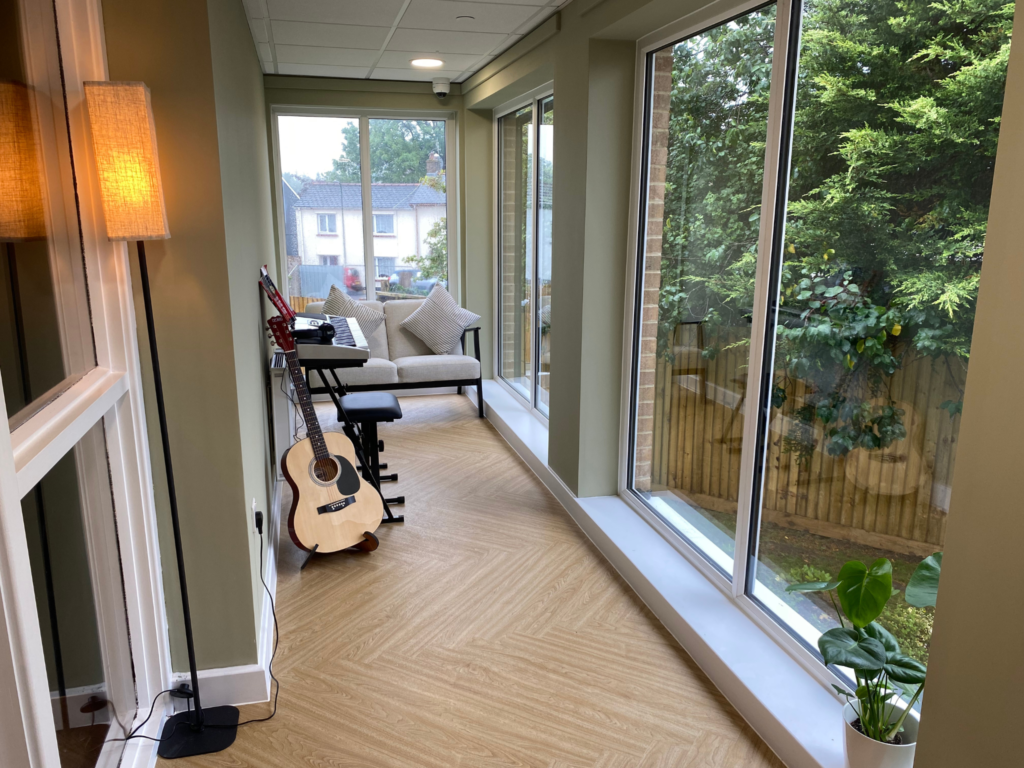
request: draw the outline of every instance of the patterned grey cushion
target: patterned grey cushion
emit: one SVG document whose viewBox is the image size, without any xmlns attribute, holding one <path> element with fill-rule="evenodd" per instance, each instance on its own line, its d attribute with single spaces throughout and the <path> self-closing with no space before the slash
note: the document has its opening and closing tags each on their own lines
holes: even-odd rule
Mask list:
<svg viewBox="0 0 1024 768">
<path fill-rule="evenodd" d="M 465 329 L 478 320 L 480 316 L 460 307 L 446 290 L 438 284 L 431 292 L 423 304 L 401 323 L 402 328 L 414 334 L 420 339 L 437 355 L 450 354 L 457 346 Z"/>
<path fill-rule="evenodd" d="M 375 310 L 353 299 L 333 284 L 327 299 L 324 303 L 322 313 L 329 315 L 356 319 L 365 337 L 369 338 L 384 321 L 385 317 L 383 313 Z"/>
</svg>

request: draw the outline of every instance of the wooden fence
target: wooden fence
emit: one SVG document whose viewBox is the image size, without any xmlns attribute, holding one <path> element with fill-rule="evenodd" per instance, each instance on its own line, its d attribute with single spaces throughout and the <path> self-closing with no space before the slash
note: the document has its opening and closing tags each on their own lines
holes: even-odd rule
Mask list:
<svg viewBox="0 0 1024 768">
<path fill-rule="evenodd" d="M 795 424 L 793 411 L 806 403 L 807 387 L 799 380 L 787 385 L 787 400 L 781 409 L 773 409 L 769 432 L 763 518 L 773 523 L 907 554 L 926 555 L 942 547 L 960 418 L 940 407 L 944 402 L 960 400 L 964 377 L 958 361 L 920 357 L 909 362 L 883 385 L 878 402 L 895 401 L 905 412 L 906 439 L 880 450 L 857 449 L 844 456 L 830 456 L 824 448 L 820 424 L 813 437 L 817 445 L 812 455 L 801 462 L 796 452 L 786 450 L 785 438 Z M 725 349 L 712 361 L 702 358 L 695 327 L 680 326 L 673 356 L 657 360 L 651 481 L 653 490 L 670 489 L 711 511 L 736 514 L 746 387 L 747 348 Z M 706 339 L 706 346 L 727 346 L 726 339 Z"/>
</svg>

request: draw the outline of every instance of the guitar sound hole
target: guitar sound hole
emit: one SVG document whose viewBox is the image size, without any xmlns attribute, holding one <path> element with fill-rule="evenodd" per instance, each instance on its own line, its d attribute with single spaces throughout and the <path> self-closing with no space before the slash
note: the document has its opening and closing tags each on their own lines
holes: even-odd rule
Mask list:
<svg viewBox="0 0 1024 768">
<path fill-rule="evenodd" d="M 336 481 L 340 473 L 340 466 L 334 458 L 314 459 L 312 470 L 315 479 L 321 483 L 328 484 Z"/>
</svg>

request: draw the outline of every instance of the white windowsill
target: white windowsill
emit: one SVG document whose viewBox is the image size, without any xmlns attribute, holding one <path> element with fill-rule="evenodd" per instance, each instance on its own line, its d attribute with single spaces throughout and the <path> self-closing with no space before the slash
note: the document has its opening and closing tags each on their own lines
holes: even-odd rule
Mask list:
<svg viewBox="0 0 1024 768">
<path fill-rule="evenodd" d="M 551 491 L 577 523 L 719 689 L 789 768 L 842 768 L 844 764 L 841 704 L 827 689 L 742 610 L 736 601 L 716 586 L 624 501 L 617 496 L 577 498 L 547 466 L 548 429 L 502 387 L 491 379 L 483 381 L 486 416 Z"/>
</svg>

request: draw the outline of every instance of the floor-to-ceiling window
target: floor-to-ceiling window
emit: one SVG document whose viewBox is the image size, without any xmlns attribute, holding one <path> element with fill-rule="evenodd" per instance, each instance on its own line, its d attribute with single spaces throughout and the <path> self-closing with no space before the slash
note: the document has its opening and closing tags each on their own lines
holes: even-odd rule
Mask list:
<svg viewBox="0 0 1024 768">
<path fill-rule="evenodd" d="M 325 299 L 333 285 L 354 298 L 386 300 L 427 295 L 435 285 L 449 286 L 447 165 L 449 133 L 446 120 L 324 113 L 296 114 L 291 111 L 276 115 L 276 134 L 280 180 L 282 262 L 292 303 L 301 309 L 307 302 Z"/>
<path fill-rule="evenodd" d="M 499 266 L 498 315 L 499 374 L 502 380 L 541 414 L 547 417 L 550 399 L 552 218 L 554 100 L 550 95 L 535 99 L 499 117 L 497 121 L 498 185 L 498 258 Z"/>
<path fill-rule="evenodd" d="M 839 620 L 828 596 L 785 591 L 794 582 L 829 582 L 847 560 L 891 560 L 894 586 L 902 591 L 919 561 L 943 547 L 1001 114 L 1013 7 L 998 0 L 972 0 L 953 9 L 924 2 L 855 4 L 833 0 L 737 5 L 735 15 L 647 51 L 635 305 L 631 423 L 627 490 L 698 551 L 732 586 L 733 594 L 758 606 L 808 649 Z M 878 618 L 909 656 L 926 663 L 934 609 L 913 607 L 898 594 Z"/>
</svg>

